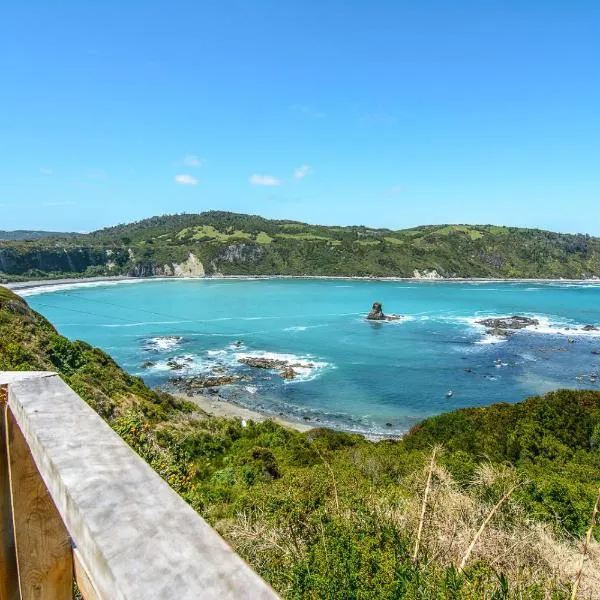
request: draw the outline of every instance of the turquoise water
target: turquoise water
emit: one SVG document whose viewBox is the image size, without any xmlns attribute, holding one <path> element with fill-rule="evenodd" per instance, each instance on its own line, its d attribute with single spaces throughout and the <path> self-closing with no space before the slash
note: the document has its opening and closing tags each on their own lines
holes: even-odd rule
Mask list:
<svg viewBox="0 0 600 600">
<path fill-rule="evenodd" d="M 283 279 L 201 280 L 188 279 L 62 286 L 24 291 L 30 305 L 50 319 L 64 336 L 85 340 L 106 350 L 128 371 L 141 376 L 152 386 L 168 386 L 171 376 L 207 375 L 226 372 L 247 376 L 246 380 L 220 389 L 222 394 L 240 404 L 297 419 L 344 429 L 379 434 L 401 433 L 424 417 L 460 407 L 485 405 L 501 401 L 513 402 L 560 387 L 599 389 L 600 356 L 591 352 L 600 349 L 600 331 L 584 332 L 582 326 L 600 323 L 600 285 L 564 283 L 435 282 Z M 531 315 L 541 320 L 538 327 L 520 331 L 504 342 L 490 336 L 473 321 L 488 316 Z M 299 365 L 299 378 L 285 382 L 278 373 L 247 367 L 237 361 L 245 356 L 279 357 Z M 383 302 L 385 312 L 403 314 L 407 318 L 395 323 L 368 323 L 364 318 L 374 300 Z M 174 372 L 166 362 L 174 358 L 183 368 Z M 155 363 L 142 369 L 144 361 Z"/>
</svg>

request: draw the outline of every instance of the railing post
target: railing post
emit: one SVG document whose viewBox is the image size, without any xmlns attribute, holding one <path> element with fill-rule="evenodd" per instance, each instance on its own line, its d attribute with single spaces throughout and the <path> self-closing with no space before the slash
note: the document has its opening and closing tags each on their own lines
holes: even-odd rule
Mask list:
<svg viewBox="0 0 600 600">
<path fill-rule="evenodd" d="M 7 394 L 7 386 L 0 386 L 0 600 L 19 600 L 20 596 L 18 586 L 18 579 L 13 528 L 9 473 L 6 432 Z"/>
<path fill-rule="evenodd" d="M 19 586 L 22 600 L 68 600 L 72 599 L 73 583 L 73 567 L 71 541 L 60 516 L 39 473 L 25 439 L 9 407 L 6 411 L 6 421 L 9 472 Z"/>
</svg>

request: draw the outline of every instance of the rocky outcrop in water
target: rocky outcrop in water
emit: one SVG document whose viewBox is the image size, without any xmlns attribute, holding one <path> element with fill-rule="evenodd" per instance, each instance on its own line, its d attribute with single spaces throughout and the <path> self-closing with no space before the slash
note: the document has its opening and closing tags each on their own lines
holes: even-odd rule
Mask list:
<svg viewBox="0 0 600 600">
<path fill-rule="evenodd" d="M 397 320 L 401 317 L 397 315 L 384 315 L 382 308 L 382 303 L 376 302 L 372 304 L 372 309 L 367 316 L 367 320 L 380 321 L 388 321 Z"/>
<path fill-rule="evenodd" d="M 585 325 L 582 329 L 582 331 L 587 331 L 585 332 L 594 331 L 598 331 L 600 330 L 597 326 L 591 325 Z"/>
<path fill-rule="evenodd" d="M 277 359 L 273 359 L 260 357 L 242 357 L 237 360 L 241 363 L 245 364 L 251 367 L 262 369 L 267 369 L 271 370 L 275 369 L 282 368 L 288 365 L 287 361 Z"/>
<path fill-rule="evenodd" d="M 167 366 L 172 370 L 181 370 L 189 367 L 194 360 L 190 357 L 176 357 L 170 358 L 167 362 Z"/>
<path fill-rule="evenodd" d="M 493 318 L 489 318 L 476 321 L 476 323 L 487 328 L 486 332 L 487 334 L 499 337 L 507 337 L 517 330 L 523 329 L 527 327 L 539 325 L 539 321 L 536 319 L 516 315 L 511 317 Z"/>
<path fill-rule="evenodd" d="M 298 368 L 314 368 L 314 363 L 291 363 L 285 360 L 260 357 L 240 357 L 238 362 L 254 368 L 269 370 L 277 370 L 283 379 L 295 379 L 299 373 L 293 369 Z"/>
<path fill-rule="evenodd" d="M 205 377 L 201 376 L 185 377 L 174 377 L 169 380 L 172 385 L 179 391 L 191 395 L 198 394 L 203 390 L 209 388 L 214 388 L 239 382 L 244 379 L 242 376 L 234 375 L 222 375 L 224 376 Z"/>
<path fill-rule="evenodd" d="M 283 379 L 287 379 L 290 380 L 295 379 L 297 375 L 293 368 L 290 366 L 286 366 L 281 370 L 280 374 Z"/>
</svg>

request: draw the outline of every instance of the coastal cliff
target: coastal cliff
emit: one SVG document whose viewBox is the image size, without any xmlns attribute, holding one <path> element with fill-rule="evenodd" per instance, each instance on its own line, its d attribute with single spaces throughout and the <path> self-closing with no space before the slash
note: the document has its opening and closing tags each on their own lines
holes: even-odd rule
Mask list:
<svg viewBox="0 0 600 600">
<path fill-rule="evenodd" d="M 0 279 L 109 275 L 149 276 L 254 275 L 377 276 L 425 279 L 462 278 L 550 278 L 586 279 L 600 276 L 600 239 L 586 235 L 559 234 L 540 230 L 490 226 L 445 225 L 420 227 L 398 231 L 361 227 L 327 227 L 288 221 L 276 221 L 254 216 L 220 212 L 209 212 L 196 215 L 175 215 L 156 217 L 87 234 L 16 241 L 0 241 Z"/>
</svg>

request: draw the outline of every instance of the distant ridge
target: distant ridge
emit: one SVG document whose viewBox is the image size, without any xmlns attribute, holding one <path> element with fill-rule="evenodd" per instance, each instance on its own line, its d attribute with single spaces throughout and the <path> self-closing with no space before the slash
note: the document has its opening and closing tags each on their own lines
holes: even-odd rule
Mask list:
<svg viewBox="0 0 600 600">
<path fill-rule="evenodd" d="M 491 225 L 429 225 L 400 230 L 359 226 L 322 226 L 287 220 L 271 220 L 258 216 L 219 211 L 157 216 L 84 234 L 56 234 L 52 237 L 41 237 L 0 242 L 0 279 L 109 275 L 153 276 L 212 275 L 285 275 L 440 278 L 585 279 L 600 277 L 600 238 L 584 234 L 563 234 L 543 230 Z"/>
<path fill-rule="evenodd" d="M 0 241 L 16 241 L 35 240 L 43 238 L 58 237 L 67 237 L 79 235 L 75 233 L 55 232 L 51 231 L 35 230 L 22 230 L 6 231 L 0 230 Z"/>
</svg>

